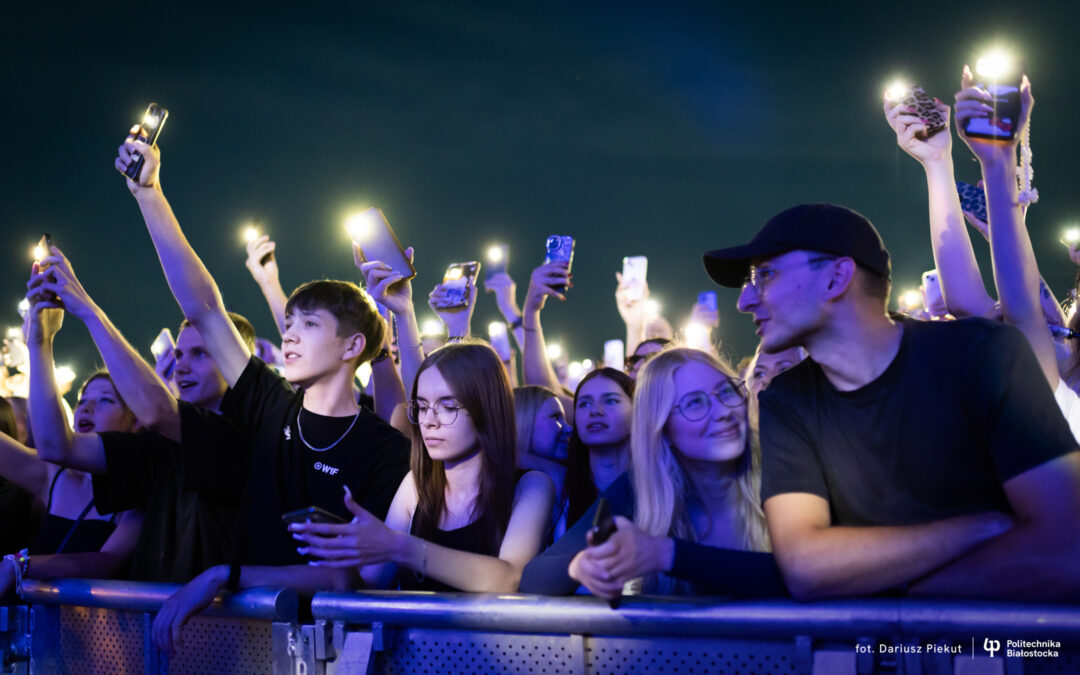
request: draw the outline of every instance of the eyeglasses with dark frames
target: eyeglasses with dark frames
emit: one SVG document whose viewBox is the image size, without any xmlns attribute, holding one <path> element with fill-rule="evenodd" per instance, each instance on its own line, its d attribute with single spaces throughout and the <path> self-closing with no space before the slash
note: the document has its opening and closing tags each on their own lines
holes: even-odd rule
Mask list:
<svg viewBox="0 0 1080 675">
<path fill-rule="evenodd" d="M 715 399 L 727 408 L 737 408 L 745 404 L 747 400 L 747 391 L 743 380 L 729 379 L 717 387 L 711 394 L 701 391 L 696 391 L 685 394 L 674 408 L 688 421 L 695 422 L 702 420 L 710 414 L 713 404 L 711 400 Z"/>
</svg>

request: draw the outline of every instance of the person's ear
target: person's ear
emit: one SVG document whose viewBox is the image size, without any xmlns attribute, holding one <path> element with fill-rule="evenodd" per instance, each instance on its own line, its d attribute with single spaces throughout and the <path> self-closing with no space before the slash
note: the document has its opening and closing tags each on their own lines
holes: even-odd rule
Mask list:
<svg viewBox="0 0 1080 675">
<path fill-rule="evenodd" d="M 351 360 L 357 357 L 363 352 L 366 345 L 366 336 L 359 332 L 345 339 L 345 351 L 340 358 L 343 360 Z"/>
<path fill-rule="evenodd" d="M 833 300 L 842 296 L 852 284 L 856 275 L 857 266 L 853 259 L 846 257 L 835 259 L 831 266 L 831 273 L 826 277 L 826 282 L 825 296 L 827 300 Z"/>
</svg>

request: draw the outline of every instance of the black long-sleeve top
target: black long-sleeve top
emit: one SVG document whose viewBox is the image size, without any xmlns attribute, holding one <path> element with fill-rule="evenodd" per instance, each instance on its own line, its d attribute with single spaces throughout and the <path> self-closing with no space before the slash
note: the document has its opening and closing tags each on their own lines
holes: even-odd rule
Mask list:
<svg viewBox="0 0 1080 675">
<path fill-rule="evenodd" d="M 689 582 L 696 594 L 741 597 L 786 597 L 788 593 L 772 554 L 721 548 L 674 538 L 674 558 L 670 576 Z M 573 557 L 587 546 L 586 534 L 591 527 L 597 507 L 595 502 L 581 519 L 546 551 L 529 563 L 524 569 L 520 585 L 520 592 L 553 595 L 572 595 L 580 585 L 568 575 L 568 568 Z M 635 497 L 629 475 L 624 473 L 610 485 L 603 495 L 608 501 L 613 514 L 633 519 Z"/>
</svg>

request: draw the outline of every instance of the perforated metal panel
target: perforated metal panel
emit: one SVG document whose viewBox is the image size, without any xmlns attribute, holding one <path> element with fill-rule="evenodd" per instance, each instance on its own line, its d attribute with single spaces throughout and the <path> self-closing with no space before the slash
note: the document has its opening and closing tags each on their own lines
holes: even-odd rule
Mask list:
<svg viewBox="0 0 1080 675">
<path fill-rule="evenodd" d="M 36 606 L 34 610 L 34 632 L 31 645 L 33 673 L 67 673 L 73 675 L 108 675 L 146 672 L 148 640 L 145 632 L 149 626 L 142 613 L 66 606 Z M 272 628 L 270 623 L 235 619 L 194 617 L 184 628 L 184 648 L 166 667 L 170 675 L 213 673 L 222 675 L 268 673 L 272 670 Z"/>
<path fill-rule="evenodd" d="M 589 638 L 584 645 L 588 673 L 599 675 L 617 675 L 633 673 L 699 675 L 703 674 L 716 675 L 769 675 L 797 672 L 794 660 L 794 642 L 773 643 L 719 640 L 715 639 L 681 639 Z"/>
<path fill-rule="evenodd" d="M 1059 655 L 1055 658 L 1029 658 L 1023 660 L 1023 674 L 1028 675 L 1036 675 L 1051 674 L 1060 675 L 1064 673 L 1080 673 L 1080 652 L 1057 650 Z"/>
<path fill-rule="evenodd" d="M 267 673 L 272 672 L 272 625 L 267 622 L 220 618 L 214 619 L 197 617 L 190 620 L 183 631 L 184 649 L 168 663 L 169 675 L 179 675 L 211 673 L 218 675 L 233 675 Z"/>
<path fill-rule="evenodd" d="M 130 672 L 144 672 L 143 614 L 139 613 L 76 607 L 38 607 L 33 608 L 33 634 L 31 644 L 31 668 L 33 673 L 66 673 L 72 675 L 101 675 Z"/>
<path fill-rule="evenodd" d="M 537 675 L 576 675 L 581 672 L 579 656 L 573 645 L 574 638 L 566 636 L 528 635 L 509 635 L 489 633 L 465 633 L 431 630 L 405 630 L 394 632 L 390 649 L 377 653 L 375 672 L 387 675 L 402 673 L 421 675 L 446 675 L 452 673 L 492 674 L 497 673 L 529 673 Z"/>
</svg>

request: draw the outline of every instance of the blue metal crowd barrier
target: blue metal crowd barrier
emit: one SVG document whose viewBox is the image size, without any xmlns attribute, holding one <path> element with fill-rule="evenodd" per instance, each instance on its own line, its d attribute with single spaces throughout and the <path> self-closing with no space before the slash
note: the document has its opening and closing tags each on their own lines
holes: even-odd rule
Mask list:
<svg viewBox="0 0 1080 675">
<path fill-rule="evenodd" d="M 4 673 L 295 673 L 306 675 L 345 673 L 590 673 L 744 673 L 871 674 L 1080 673 L 1080 606 L 878 598 L 801 604 L 789 600 L 731 601 L 714 598 L 625 598 L 617 611 L 592 597 L 384 592 L 317 593 L 299 616 L 297 595 L 287 590 L 253 589 L 224 597 L 185 627 L 185 649 L 171 661 L 155 650 L 148 636 L 153 615 L 176 586 L 122 582 L 66 580 L 49 583 L 29 582 L 23 587 L 26 606 L 0 608 L 0 649 Z"/>
</svg>

